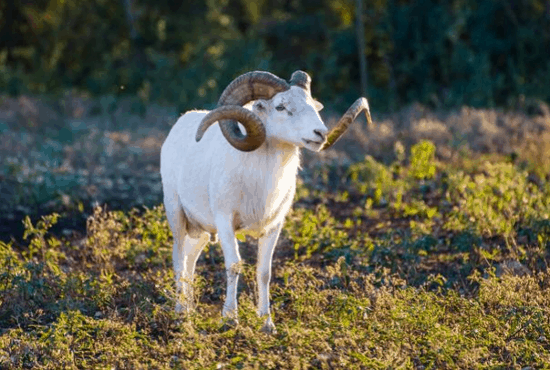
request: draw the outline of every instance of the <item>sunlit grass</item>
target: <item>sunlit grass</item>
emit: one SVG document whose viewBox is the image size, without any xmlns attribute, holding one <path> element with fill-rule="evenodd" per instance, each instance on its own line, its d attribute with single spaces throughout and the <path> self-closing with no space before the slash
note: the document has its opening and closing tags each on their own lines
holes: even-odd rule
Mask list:
<svg viewBox="0 0 550 370">
<path fill-rule="evenodd" d="M 550 362 L 550 220 L 550 184 L 542 180 L 534 184 L 527 171 L 503 159 L 481 161 L 477 166 L 450 166 L 437 160 L 431 153 L 436 149 L 430 142 L 421 142 L 405 156 L 396 156 L 395 162 L 385 165 L 369 157 L 348 167 L 335 183 L 333 173 L 342 170 L 330 165 L 319 167 L 316 183 L 299 185 L 294 209 L 287 219 L 274 259 L 271 292 L 274 319 L 278 333 L 270 336 L 258 332 L 263 322 L 256 316 L 255 245 L 251 240 L 241 243 L 244 265 L 239 298 L 240 325 L 227 329 L 219 320 L 226 285 L 220 247 L 211 245 L 198 262 L 197 311 L 186 318 L 174 314 L 174 287 L 171 266 L 171 237 L 162 206 L 129 213 L 96 208 L 87 221 L 87 235 L 66 238 L 50 231 L 60 217 L 52 214 L 35 223 L 25 219 L 25 240 L 20 243 L 0 243 L 0 367 L 7 368 L 226 368 L 417 368 L 545 368 Z"/>
</svg>

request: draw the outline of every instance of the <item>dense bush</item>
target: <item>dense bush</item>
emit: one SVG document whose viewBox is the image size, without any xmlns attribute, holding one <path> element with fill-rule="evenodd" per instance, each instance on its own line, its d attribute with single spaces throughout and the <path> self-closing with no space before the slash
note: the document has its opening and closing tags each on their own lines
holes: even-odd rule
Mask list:
<svg viewBox="0 0 550 370">
<path fill-rule="evenodd" d="M 314 75 L 314 93 L 323 100 L 346 106 L 359 92 L 359 74 L 355 27 L 355 0 L 234 1 L 220 0 L 176 3 L 166 0 L 99 0 L 41 1 L 1 2 L 0 16 L 7 21 L 0 24 L 0 90 L 15 95 L 25 92 L 53 92 L 75 87 L 96 94 L 114 93 L 139 95 L 144 101 L 165 101 L 185 107 L 211 104 L 229 81 L 241 72 L 252 69 L 268 69 L 286 78 L 299 67 Z M 365 3 L 365 37 L 368 66 L 369 97 L 378 109 L 393 108 L 412 101 L 428 102 L 436 106 L 475 105 L 508 105 L 522 96 L 550 99 L 550 64 L 546 55 L 550 45 L 550 5 L 543 0 L 522 0 L 511 3 L 492 0 L 410 1 L 382 0 Z"/>
</svg>

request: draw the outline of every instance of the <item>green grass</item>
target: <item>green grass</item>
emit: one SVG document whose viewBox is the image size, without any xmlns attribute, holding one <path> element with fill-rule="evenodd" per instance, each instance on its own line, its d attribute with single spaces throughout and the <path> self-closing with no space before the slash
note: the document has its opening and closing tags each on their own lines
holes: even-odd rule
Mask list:
<svg viewBox="0 0 550 370">
<path fill-rule="evenodd" d="M 259 333 L 262 321 L 256 317 L 255 243 L 248 239 L 240 245 L 245 262 L 239 290 L 239 326 L 223 327 L 220 314 L 225 291 L 223 260 L 219 245 L 210 246 L 198 260 L 197 311 L 186 318 L 174 314 L 174 287 L 171 266 L 171 237 L 162 206 L 127 213 L 96 208 L 88 219 L 86 235 L 52 233 L 59 216 L 50 214 L 34 224 L 25 219 L 25 241 L 0 242 L 0 368 L 20 369 L 29 368 L 215 369 L 219 368 L 474 369 L 550 369 L 550 182 L 534 179 L 527 171 L 503 157 L 480 157 L 450 164 L 436 161 L 433 143 L 421 142 L 413 147 L 409 159 L 397 152 L 395 162 L 385 165 L 370 157 L 344 168 L 326 165 L 317 167 L 314 182 L 298 186 L 294 209 L 287 219 L 274 259 L 271 297 L 277 335 Z"/>
</svg>

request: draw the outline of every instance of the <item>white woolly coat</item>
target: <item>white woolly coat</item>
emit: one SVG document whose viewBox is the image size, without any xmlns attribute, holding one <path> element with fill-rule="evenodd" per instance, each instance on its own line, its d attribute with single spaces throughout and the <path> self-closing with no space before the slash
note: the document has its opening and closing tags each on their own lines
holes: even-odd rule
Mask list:
<svg viewBox="0 0 550 370">
<path fill-rule="evenodd" d="M 200 142 L 195 142 L 195 134 L 202 119 L 208 111 L 191 111 L 179 118 L 166 140 L 161 151 L 161 172 L 165 193 L 165 202 L 179 202 L 185 213 L 188 222 L 187 229 L 191 236 L 202 230 L 216 234 L 215 216 L 232 217 L 234 230 L 244 232 L 259 237 L 276 225 L 283 221 L 291 206 L 295 191 L 296 177 L 300 161 L 298 147 L 273 141 L 268 137 L 265 143 L 253 152 L 242 152 L 232 147 L 223 136 L 218 124 L 207 130 Z"/>
</svg>

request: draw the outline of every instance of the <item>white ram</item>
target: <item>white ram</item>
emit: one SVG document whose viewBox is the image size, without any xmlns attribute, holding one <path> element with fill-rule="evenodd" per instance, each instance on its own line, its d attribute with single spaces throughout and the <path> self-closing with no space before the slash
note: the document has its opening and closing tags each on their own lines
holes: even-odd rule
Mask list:
<svg viewBox="0 0 550 370">
<path fill-rule="evenodd" d="M 258 315 L 267 317 L 262 331 L 272 332 L 275 328 L 270 315 L 269 294 L 272 255 L 286 215 L 290 209 L 295 192 L 296 177 L 300 162 L 299 149 L 304 147 L 313 151 L 323 150 L 332 145 L 361 111 L 365 111 L 369 124 L 371 120 L 367 100 L 361 97 L 350 108 L 330 134 L 319 115 L 322 105 L 313 99 L 310 92 L 310 77 L 303 71 L 294 72 L 289 83 L 271 73 L 255 71 L 245 74 L 235 79 L 222 93 L 217 108 L 212 111 L 191 111 L 180 117 L 170 132 L 161 150 L 161 172 L 166 213 L 174 237 L 173 260 L 177 291 L 176 312 L 187 312 L 192 309 L 193 301 L 192 286 L 196 262 L 200 253 L 206 244 L 218 236 L 222 247 L 227 275 L 227 290 L 222 316 L 237 321 L 237 286 L 241 260 L 235 233 L 243 232 L 259 239 L 257 278 L 259 290 Z M 217 121 L 220 126 L 208 130 Z M 244 127 L 246 134 L 242 133 L 239 123 Z M 249 109 L 242 106 L 251 102 Z"/>
</svg>

